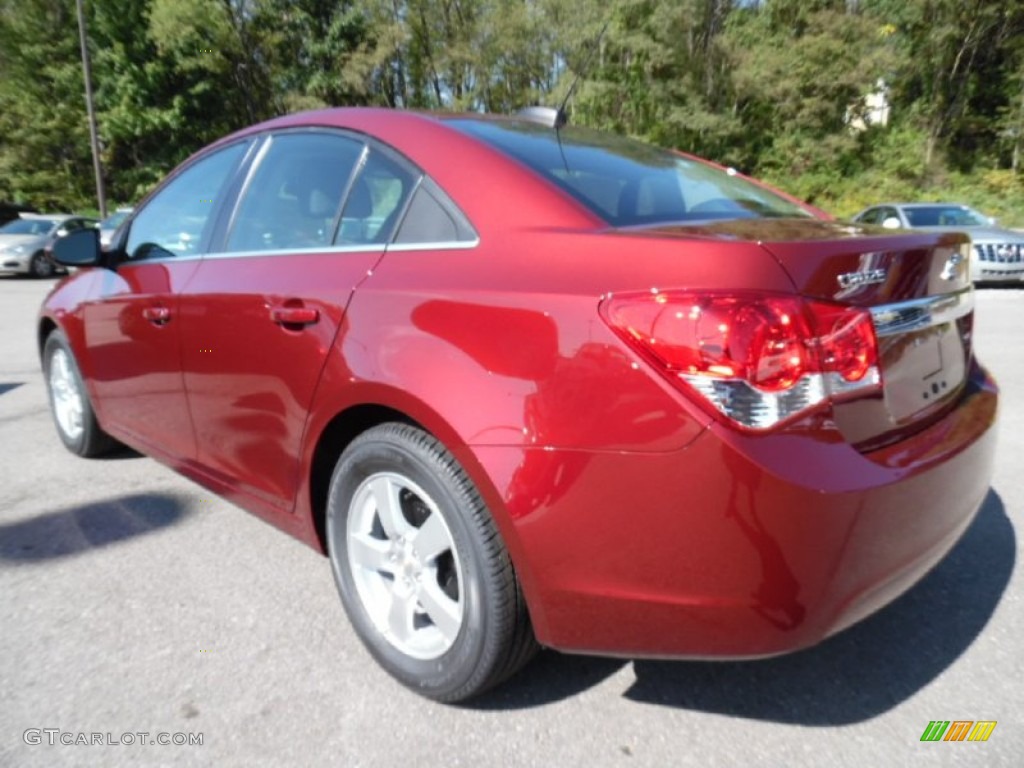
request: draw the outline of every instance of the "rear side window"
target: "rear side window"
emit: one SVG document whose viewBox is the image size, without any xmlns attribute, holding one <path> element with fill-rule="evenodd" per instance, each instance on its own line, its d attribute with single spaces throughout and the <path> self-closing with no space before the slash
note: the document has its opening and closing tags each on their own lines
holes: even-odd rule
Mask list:
<svg viewBox="0 0 1024 768">
<path fill-rule="evenodd" d="M 783 197 L 721 169 L 616 135 L 567 126 L 559 131 L 535 123 L 457 118 L 446 123 L 479 139 L 524 164 L 565 191 L 605 221 L 614 226 L 745 218 L 788 217 L 809 218 L 811 214 Z"/>
<path fill-rule="evenodd" d="M 325 247 L 332 243 L 335 223 L 345 190 L 364 150 L 363 142 L 335 134 L 310 132 L 306 133 L 289 133 L 273 136 L 246 185 L 246 189 L 236 211 L 225 247 L 230 251 L 274 251 Z"/>
<path fill-rule="evenodd" d="M 394 238 L 396 244 L 473 242 L 477 239 L 475 232 L 465 217 L 433 182 L 425 178 L 417 188 L 405 214 L 400 227 Z"/>
</svg>

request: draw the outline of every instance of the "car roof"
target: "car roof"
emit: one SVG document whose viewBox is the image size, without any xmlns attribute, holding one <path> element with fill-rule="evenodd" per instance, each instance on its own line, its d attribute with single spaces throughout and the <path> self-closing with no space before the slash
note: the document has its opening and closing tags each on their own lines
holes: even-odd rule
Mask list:
<svg viewBox="0 0 1024 768">
<path fill-rule="evenodd" d="M 507 121 L 524 124 L 530 122 L 520 118 L 466 113 L 436 113 L 376 107 L 341 107 L 290 114 L 248 127 L 208 145 L 196 154 L 202 155 L 242 138 L 289 129 L 335 128 L 366 135 L 398 151 L 440 185 L 456 202 L 471 221 L 500 220 L 508 227 L 520 225 L 543 226 L 601 226 L 603 222 L 570 196 L 559 190 L 522 164 L 480 140 L 446 124 L 450 119 L 465 118 Z M 479 174 L 484 172 L 492 182 L 480 192 Z M 495 205 L 498 198 L 506 199 L 504 205 Z"/>
</svg>

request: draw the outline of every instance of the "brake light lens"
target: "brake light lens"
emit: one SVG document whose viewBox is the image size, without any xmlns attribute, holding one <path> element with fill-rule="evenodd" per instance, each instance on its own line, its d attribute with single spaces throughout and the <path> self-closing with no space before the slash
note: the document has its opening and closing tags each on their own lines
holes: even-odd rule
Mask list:
<svg viewBox="0 0 1024 768">
<path fill-rule="evenodd" d="M 610 327 L 675 385 L 700 395 L 700 401 L 738 425 L 752 429 L 768 429 L 830 401 L 870 395 L 881 390 L 876 338 L 868 310 L 823 302 L 806 301 L 796 297 L 758 294 L 712 294 L 685 292 L 654 292 L 609 297 L 601 304 L 601 314 Z"/>
</svg>

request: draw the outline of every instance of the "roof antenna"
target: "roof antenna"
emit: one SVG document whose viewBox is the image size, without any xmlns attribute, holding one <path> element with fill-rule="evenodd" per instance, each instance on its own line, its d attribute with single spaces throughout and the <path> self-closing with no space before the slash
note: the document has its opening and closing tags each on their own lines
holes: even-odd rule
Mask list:
<svg viewBox="0 0 1024 768">
<path fill-rule="evenodd" d="M 597 38 L 593 47 L 581 68 L 577 72 L 565 96 L 556 111 L 555 126 L 556 130 L 561 127 L 567 124 L 568 120 L 567 114 L 565 110 L 581 78 L 583 72 L 588 72 L 595 53 L 599 48 L 611 20 L 610 16 L 605 22 Z"/>
<path fill-rule="evenodd" d="M 557 109 L 541 106 L 535 106 L 527 107 L 518 111 L 517 116 L 554 128 L 560 154 L 566 173 L 571 174 L 560 136 L 560 129 L 568 124 L 568 116 L 565 110 L 574 92 L 583 72 L 589 70 L 594 54 L 599 48 L 611 20 L 610 16 L 604 23 L 592 49 L 586 59 L 583 66 L 578 70 L 567 92 Z"/>
<path fill-rule="evenodd" d="M 595 53 L 599 48 L 611 20 L 610 16 L 605 22 L 594 44 L 582 67 L 578 70 L 566 94 L 557 108 L 538 106 L 532 106 L 521 109 L 517 113 L 518 117 L 546 125 L 553 128 L 557 131 L 568 123 L 568 116 L 565 110 L 584 72 L 588 71 Z"/>
</svg>

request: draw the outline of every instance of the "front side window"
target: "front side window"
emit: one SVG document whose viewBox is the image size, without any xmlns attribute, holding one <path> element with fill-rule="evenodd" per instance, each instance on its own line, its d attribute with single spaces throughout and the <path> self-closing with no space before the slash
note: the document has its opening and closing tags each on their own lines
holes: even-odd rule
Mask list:
<svg viewBox="0 0 1024 768">
<path fill-rule="evenodd" d="M 342 198 L 364 149 L 363 142 L 335 134 L 315 132 L 281 134 L 274 137 L 248 182 L 232 223 L 226 246 L 229 251 L 257 251 L 302 249 L 329 246 L 333 241 L 334 228 Z"/>
<path fill-rule="evenodd" d="M 868 210 L 859 217 L 860 222 L 868 224 L 880 224 L 884 216 L 884 209 L 878 208 L 874 208 Z"/>
<path fill-rule="evenodd" d="M 458 118 L 446 123 L 486 143 L 522 163 L 566 192 L 610 225 L 619 226 L 745 218 L 811 217 L 810 213 L 796 204 L 731 172 L 626 138 L 578 127 L 566 127 L 558 131 L 535 123 Z"/>
<path fill-rule="evenodd" d="M 67 220 L 62 223 L 57 234 L 60 236 L 80 229 L 89 228 L 94 228 L 98 225 L 93 221 L 88 219 L 73 218 Z"/>
<path fill-rule="evenodd" d="M 126 253 L 129 260 L 170 257 L 199 253 L 213 212 L 221 194 L 227 189 L 234 171 L 249 145 L 241 141 L 197 160 L 173 178 L 150 199 L 131 224 L 126 246 Z"/>
</svg>

